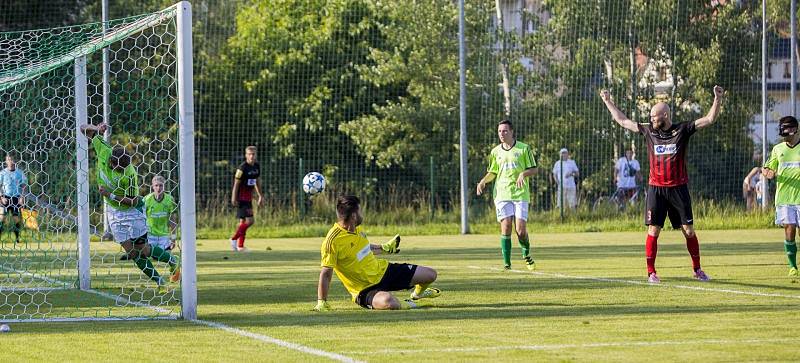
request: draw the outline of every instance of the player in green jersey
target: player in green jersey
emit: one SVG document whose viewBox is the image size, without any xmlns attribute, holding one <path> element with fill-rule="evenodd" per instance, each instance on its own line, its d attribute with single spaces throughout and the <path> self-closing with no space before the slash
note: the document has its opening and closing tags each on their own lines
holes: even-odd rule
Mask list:
<svg viewBox="0 0 800 363">
<path fill-rule="evenodd" d="M 152 192 L 144 197 L 145 214 L 147 219 L 148 233 L 148 241 L 151 246 L 159 246 L 168 251 L 173 249 L 177 236 L 176 231 L 177 225 L 172 216 L 173 212 L 176 208 L 176 204 L 173 197 L 169 193 L 165 193 L 165 180 L 161 175 L 157 175 L 152 178 L 151 186 Z"/>
<path fill-rule="evenodd" d="M 87 137 L 91 137 L 91 143 L 96 154 L 97 160 L 96 164 L 98 188 L 107 207 L 106 212 L 114 240 L 121 245 L 130 260 L 134 261 L 137 267 L 160 287 L 166 285 L 166 280 L 159 275 L 149 258 L 169 264 L 171 273 L 170 281 L 177 282 L 180 277 L 180 270 L 177 259 L 168 252 L 159 246 L 151 247 L 147 242 L 147 229 L 146 218 L 143 212 L 139 207 L 141 202 L 139 194 L 138 176 L 134 167 L 131 163 L 131 158 L 122 146 L 111 146 L 103 139 L 102 135 L 109 126 L 104 123 L 96 125 L 82 125 L 81 130 Z"/>
<path fill-rule="evenodd" d="M 789 277 L 798 278 L 798 271 L 796 258 L 797 252 L 797 246 L 795 240 L 800 213 L 800 148 L 798 144 L 800 140 L 800 133 L 798 133 L 798 120 L 792 116 L 785 116 L 779 120 L 779 132 L 785 141 L 774 146 L 770 156 L 762 169 L 762 174 L 768 179 L 777 178 L 777 188 L 775 200 L 776 216 L 775 223 L 784 227 L 785 234 L 784 249 L 786 253 L 789 265 Z"/>
<path fill-rule="evenodd" d="M 514 222 L 516 219 L 516 230 L 523 257 L 529 270 L 535 270 L 535 263 L 530 254 L 530 244 L 526 224 L 530 199 L 530 192 L 529 177 L 535 173 L 537 165 L 530 147 L 526 144 L 516 140 L 512 123 L 506 119 L 498 124 L 498 136 L 501 144 L 492 149 L 486 174 L 477 185 L 477 195 L 482 195 L 488 183 L 494 181 L 493 195 L 496 209 L 497 219 L 500 224 L 501 234 L 500 240 L 505 269 L 511 269 L 511 234 Z"/>
</svg>

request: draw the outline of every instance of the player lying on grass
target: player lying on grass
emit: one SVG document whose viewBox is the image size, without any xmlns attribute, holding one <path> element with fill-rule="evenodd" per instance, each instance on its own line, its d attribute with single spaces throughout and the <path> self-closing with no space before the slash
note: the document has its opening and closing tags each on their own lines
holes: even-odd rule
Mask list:
<svg viewBox="0 0 800 363">
<path fill-rule="evenodd" d="M 797 252 L 796 237 L 797 228 L 800 217 L 800 148 L 797 147 L 800 142 L 800 133 L 798 133 L 798 120 L 790 115 L 779 119 L 779 134 L 784 137 L 785 141 L 774 146 L 770 156 L 761 172 L 768 180 L 777 177 L 777 187 L 775 201 L 776 216 L 775 224 L 783 226 L 785 232 L 784 249 L 787 256 L 789 267 L 789 276 L 794 278 L 798 277 L 798 271 L 796 257 Z"/>
<path fill-rule="evenodd" d="M 141 200 L 139 196 L 138 176 L 134 167 L 131 163 L 131 158 L 122 146 L 116 146 L 112 147 L 103 139 L 102 135 L 108 127 L 104 122 L 98 125 L 82 125 L 81 130 L 88 138 L 97 133 L 91 140 L 97 159 L 96 165 L 98 188 L 107 206 L 106 211 L 110 227 L 114 240 L 121 245 L 127 255 L 128 259 L 133 260 L 138 268 L 147 276 L 161 287 L 166 285 L 167 281 L 158 273 L 149 258 L 169 264 L 171 273 L 170 281 L 177 282 L 180 277 L 180 268 L 177 259 L 161 247 L 148 245 L 146 217 L 140 208 Z"/>
<path fill-rule="evenodd" d="M 382 245 L 370 244 L 360 226 L 363 220 L 360 208 L 360 200 L 354 196 L 341 196 L 337 202 L 337 221 L 329 231 L 321 247 L 321 269 L 318 287 L 318 301 L 314 311 L 330 310 L 327 298 L 333 271 L 335 271 L 356 304 L 368 309 L 389 310 L 416 308 L 415 300 L 438 297 L 441 293 L 440 289 L 428 287 L 437 279 L 437 273 L 433 268 L 403 263 L 390 263 L 386 260 L 374 257 L 378 253 L 399 253 L 400 237 L 398 235 Z M 410 299 L 401 300 L 395 297 L 391 291 L 407 290 L 413 287 Z"/>
</svg>

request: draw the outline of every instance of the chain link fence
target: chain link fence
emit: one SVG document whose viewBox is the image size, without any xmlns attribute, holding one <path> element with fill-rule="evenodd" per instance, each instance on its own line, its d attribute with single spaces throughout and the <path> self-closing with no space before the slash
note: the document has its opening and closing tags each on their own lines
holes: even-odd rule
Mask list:
<svg viewBox="0 0 800 363">
<path fill-rule="evenodd" d="M 413 1 L 317 0 L 202 0 L 194 2 L 197 174 L 198 207 L 206 212 L 227 211 L 233 172 L 248 145 L 257 145 L 267 206 L 263 212 L 284 218 L 326 212 L 332 197 L 346 191 L 362 196 L 372 210 L 402 210 L 407 223 L 432 217 L 457 220 L 459 200 L 458 153 L 459 111 L 457 2 L 449 0 Z M 734 203 L 743 207 L 742 179 L 760 161 L 761 53 L 761 1 L 627 0 L 486 0 L 466 2 L 467 94 L 469 175 L 470 191 L 485 172 L 489 152 L 497 143 L 496 124 L 506 117 L 514 123 L 518 139 L 533 146 L 541 172 L 534 177 L 532 210 L 556 210 L 557 181 L 552 172 L 562 148 L 568 149 L 580 172 L 576 180 L 579 209 L 591 214 L 596 201 L 616 190 L 614 165 L 626 150 L 633 150 L 646 184 L 648 167 L 643 138 L 614 124 L 597 93 L 608 88 L 621 109 L 635 122 L 648 122 L 649 107 L 660 100 L 671 104 L 674 122 L 689 122 L 703 116 L 712 104 L 714 84 L 727 90 L 722 112 L 716 123 L 693 136 L 688 157 L 691 190 L 695 199 Z M 769 146 L 778 141 L 773 122 L 787 113 L 789 82 L 788 1 L 770 2 L 768 97 Z M 99 20 L 101 7 L 97 0 L 63 0 L 55 2 L 12 1 L 0 9 L 0 27 L 5 30 Z M 164 8 L 166 1 L 108 0 L 112 19 Z M 308 171 L 319 171 L 328 178 L 329 191 L 311 201 L 301 194 L 300 181 Z M 493 216 L 489 199 L 471 194 L 471 216 Z"/>
</svg>

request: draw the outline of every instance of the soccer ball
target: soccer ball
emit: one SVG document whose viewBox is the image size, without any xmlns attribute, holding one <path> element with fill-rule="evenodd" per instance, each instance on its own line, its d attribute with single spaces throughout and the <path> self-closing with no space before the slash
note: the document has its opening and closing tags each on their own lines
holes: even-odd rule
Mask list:
<svg viewBox="0 0 800 363">
<path fill-rule="evenodd" d="M 4 333 L 9 332 L 10 332 L 11 329 L 10 329 L 9 325 L 5 324 L 1 324 L 3 325 L 0 325 L 0 332 Z"/>
<path fill-rule="evenodd" d="M 304 176 L 303 180 L 302 185 L 304 192 L 310 195 L 314 195 L 320 193 L 324 190 L 326 185 L 326 181 L 325 177 L 321 174 L 317 172 L 310 172 Z"/>
</svg>

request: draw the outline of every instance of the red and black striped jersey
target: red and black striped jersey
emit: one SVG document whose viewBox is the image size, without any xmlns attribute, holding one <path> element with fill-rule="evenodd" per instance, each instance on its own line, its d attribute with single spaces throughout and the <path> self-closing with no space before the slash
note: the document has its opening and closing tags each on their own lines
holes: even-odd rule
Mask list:
<svg viewBox="0 0 800 363">
<path fill-rule="evenodd" d="M 669 187 L 682 185 L 688 183 L 688 176 L 686 164 L 686 154 L 690 136 L 696 132 L 695 122 L 686 122 L 673 125 L 667 130 L 654 129 L 652 124 L 638 124 L 639 132 L 645 137 L 650 167 L 649 178 L 649 184 L 653 186 Z"/>
<path fill-rule="evenodd" d="M 260 174 L 260 168 L 258 163 L 254 162 L 252 165 L 244 162 L 236 169 L 235 178 L 241 181 L 239 185 L 238 193 L 237 197 L 239 201 L 252 201 L 252 193 L 255 187 Z"/>
</svg>

